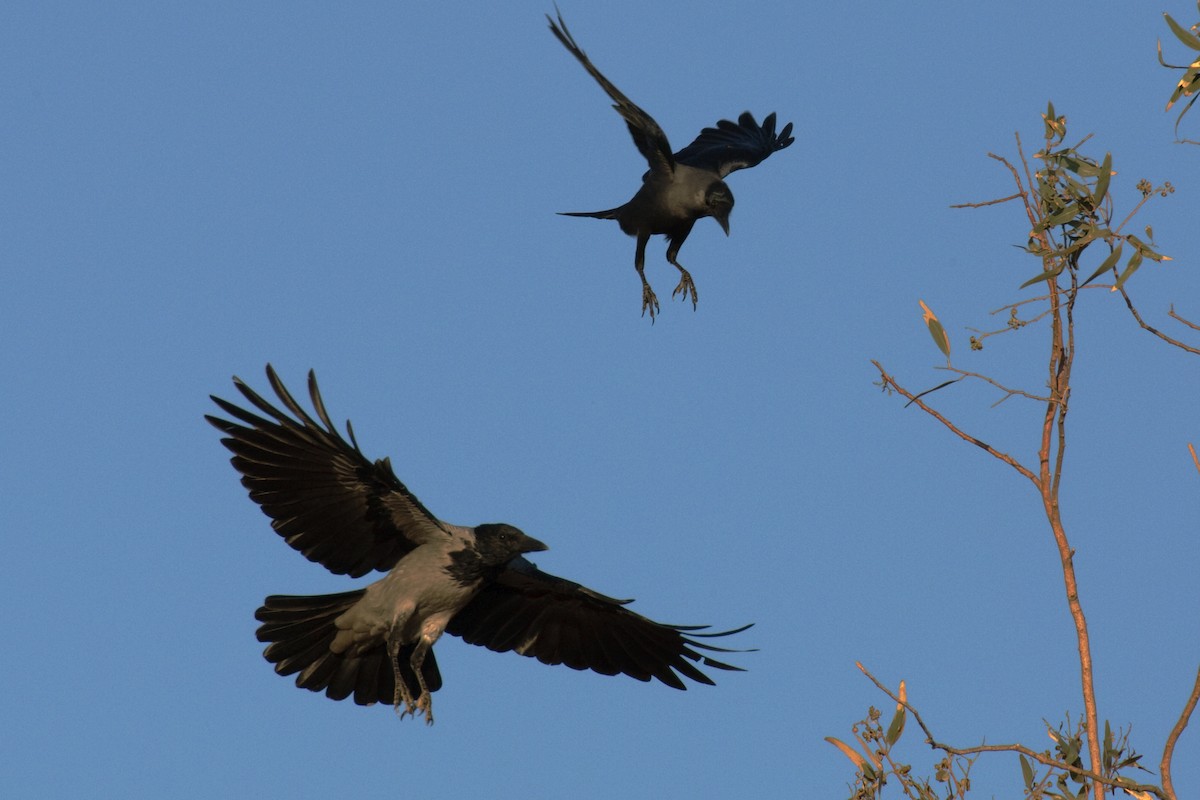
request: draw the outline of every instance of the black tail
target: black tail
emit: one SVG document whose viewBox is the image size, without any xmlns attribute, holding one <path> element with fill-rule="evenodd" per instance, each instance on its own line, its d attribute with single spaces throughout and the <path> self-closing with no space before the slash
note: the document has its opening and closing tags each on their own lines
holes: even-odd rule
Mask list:
<svg viewBox="0 0 1200 800">
<path fill-rule="evenodd" d="M 618 219 L 618 213 L 625 207 L 623 206 L 606 210 L 590 212 L 556 212 L 561 215 L 580 217 L 587 217 L 603 219 Z"/>
<path fill-rule="evenodd" d="M 258 641 L 270 643 L 263 656 L 274 665 L 277 673 L 285 676 L 299 672 L 295 685 L 316 692 L 324 691 L 330 699 L 341 700 L 353 695 L 355 704 L 368 705 L 378 702 L 393 705 L 395 693 L 394 673 L 388 658 L 385 640 L 381 637 L 376 645 L 365 649 L 353 648 L 342 653 L 333 653 L 329 647 L 338 631 L 334 621 L 363 597 L 364 589 L 338 594 L 311 596 L 268 596 L 254 617 L 263 623 L 257 630 Z M 408 661 L 415 645 L 402 646 L 398 659 L 401 676 L 413 697 L 419 694 L 418 683 Z M 432 649 L 424 659 L 422 670 L 429 691 L 435 691 L 441 687 L 442 681 Z"/>
</svg>

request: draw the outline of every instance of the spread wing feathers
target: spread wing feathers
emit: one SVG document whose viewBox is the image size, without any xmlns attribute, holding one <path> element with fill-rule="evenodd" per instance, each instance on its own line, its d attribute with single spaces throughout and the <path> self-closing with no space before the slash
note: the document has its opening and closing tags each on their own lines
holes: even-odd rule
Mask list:
<svg viewBox="0 0 1200 800">
<path fill-rule="evenodd" d="M 347 422 L 348 441 L 337 432 L 324 406 L 313 372 L 309 373 L 308 388 L 317 419 L 309 415 L 287 390 L 269 364 L 265 370 L 273 389 L 292 416 L 278 409 L 235 377 L 236 387 L 265 418 L 213 395 L 212 400 L 239 423 L 208 415 L 208 421 L 228 436 L 221 441 L 233 454 L 232 461 L 251 497 L 272 520 L 272 526 L 294 549 L 333 572 L 359 577 L 373 570 L 388 570 L 418 544 L 449 535 L 443 526 L 396 477 L 387 458 L 371 462 L 363 455 Z"/>
<path fill-rule="evenodd" d="M 636 147 L 646 159 L 652 171 L 670 173 L 674 171 L 675 163 L 667 137 L 655 120 L 627 97 L 600 72 L 576 43 L 559 11 L 557 23 L 547 14 L 551 30 L 558 40 L 571 52 L 614 102 L 614 107 L 625 120 Z"/>
<path fill-rule="evenodd" d="M 389 661 L 384 637 L 371 647 L 339 654 L 331 652 L 330 645 L 338 631 L 334 622 L 363 596 L 363 589 L 339 594 L 315 596 L 269 596 L 254 615 L 262 624 L 257 631 L 258 641 L 270 643 L 264 652 L 265 658 L 275 665 L 275 672 L 285 676 L 297 673 L 296 686 L 316 692 L 324 692 L 330 699 L 339 700 L 352 696 L 357 705 L 370 705 L 376 702 L 392 704 L 395 696 L 394 672 Z M 412 696 L 418 696 L 420 689 L 410 665 L 410 658 L 415 642 L 401 647 L 398 658 L 401 676 L 407 685 Z M 428 650 L 421 669 L 427 685 L 432 692 L 441 687 L 442 681 L 433 652 Z"/>
<path fill-rule="evenodd" d="M 676 626 L 657 623 L 624 608 L 630 600 L 616 600 L 564 579 L 543 572 L 523 557 L 515 558 L 494 582 L 482 589 L 451 621 L 446 630 L 472 644 L 483 646 L 498 652 L 513 651 L 548 664 L 564 664 L 576 670 L 591 670 L 606 675 L 626 674 L 643 682 L 655 678 L 673 688 L 687 689 L 680 676 L 709 685 L 714 682 L 694 664 L 724 670 L 743 671 L 697 651 L 739 652 L 702 643 L 697 638 L 723 637 L 745 630 L 749 625 L 730 631 L 699 633 L 708 626 Z"/>
<path fill-rule="evenodd" d="M 704 128 L 694 141 L 674 156 L 676 161 L 690 166 L 715 172 L 722 178 L 736 170 L 755 166 L 773 153 L 791 145 L 795 139 L 791 135 L 794 126 L 789 121 L 779 133 L 775 132 L 776 116 L 774 112 L 768 115 L 760 127 L 750 112 L 743 112 L 736 124 L 728 120 L 719 120 L 716 128 Z"/>
</svg>

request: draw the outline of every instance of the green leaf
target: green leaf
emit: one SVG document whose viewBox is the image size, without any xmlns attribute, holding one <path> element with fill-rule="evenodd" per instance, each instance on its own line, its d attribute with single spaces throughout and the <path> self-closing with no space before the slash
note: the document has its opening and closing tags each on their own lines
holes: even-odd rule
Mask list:
<svg viewBox="0 0 1200 800">
<path fill-rule="evenodd" d="M 1114 285 L 1112 291 L 1116 291 L 1121 288 L 1128 279 L 1141 266 L 1143 259 L 1141 251 L 1134 253 L 1130 258 L 1124 270 Z"/>
<path fill-rule="evenodd" d="M 923 319 L 926 323 L 932 337 L 939 348 L 948 359 L 950 355 L 950 343 L 943 327 L 931 309 L 925 304 L 923 300 L 919 300 L 919 304 L 923 310 Z"/>
<path fill-rule="evenodd" d="M 906 715 L 906 709 L 901 705 L 897 710 L 885 734 L 885 740 L 888 745 L 894 745 L 901 735 L 905 725 Z"/>
<path fill-rule="evenodd" d="M 1063 268 L 1061 265 L 1059 267 L 1046 271 L 1024 282 L 1018 289 L 1022 289 L 1039 282 L 1053 278 L 1060 274 Z"/>
<path fill-rule="evenodd" d="M 1177 24 L 1169 14 L 1164 13 L 1164 16 L 1170 28 L 1177 38 L 1187 46 L 1195 50 L 1200 51 L 1200 38 L 1198 38 L 1188 30 Z"/>
<path fill-rule="evenodd" d="M 1178 99 L 1182 96 L 1190 96 L 1200 89 L 1200 59 L 1191 64 L 1189 69 L 1185 72 L 1169 99 L 1167 104 L 1165 110 L 1169 110 Z"/>
<path fill-rule="evenodd" d="M 1068 170 L 1082 177 L 1096 177 L 1099 173 L 1099 168 L 1096 164 L 1081 158 L 1068 157 L 1065 161 L 1065 165 Z"/>
<path fill-rule="evenodd" d="M 938 320 L 935 318 L 928 321 L 927 325 L 931 335 L 935 343 L 945 356 L 949 357 L 950 353 L 950 343 L 943 327 Z"/>
<path fill-rule="evenodd" d="M 1035 774 L 1034 769 L 1025 755 L 1019 754 L 1021 765 L 1022 773 L 1025 785 L 1027 791 L 1031 790 L 1033 786 L 1035 778 Z"/>
<path fill-rule="evenodd" d="M 1086 285 L 1103 273 L 1113 268 L 1121 256 L 1123 248 L 1123 244 L 1117 246 L 1102 263 L 1099 268 L 1086 279 L 1081 285 Z"/>
<path fill-rule="evenodd" d="M 1106 154 L 1100 169 L 1100 174 L 1092 193 L 1094 207 L 1099 207 L 1102 203 L 1108 191 L 1111 175 L 1112 158 L 1110 152 Z"/>
<path fill-rule="evenodd" d="M 1134 235 L 1131 234 L 1126 237 L 1137 249 L 1140 254 L 1157 262 L 1171 259 L 1156 252 L 1147 244 Z"/>
<path fill-rule="evenodd" d="M 1060 225 L 1075 217 L 1079 210 L 1079 203 L 1073 202 L 1051 216 L 1045 218 L 1038 223 L 1038 229 L 1043 230 L 1058 225 Z"/>
</svg>

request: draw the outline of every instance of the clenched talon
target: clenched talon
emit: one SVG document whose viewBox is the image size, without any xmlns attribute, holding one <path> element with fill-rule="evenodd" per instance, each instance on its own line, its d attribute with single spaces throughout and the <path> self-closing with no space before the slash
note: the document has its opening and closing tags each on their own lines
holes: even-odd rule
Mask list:
<svg viewBox="0 0 1200 800">
<path fill-rule="evenodd" d="M 430 694 L 424 693 L 418 700 L 416 706 L 418 711 L 424 713 L 427 725 L 432 725 L 434 721 L 432 714 L 432 698 Z M 418 716 L 416 713 L 414 717 Z"/>
<path fill-rule="evenodd" d="M 648 284 L 644 284 L 643 289 L 643 297 L 642 315 L 643 317 L 648 309 L 653 323 L 660 309 L 660 305 L 654 292 Z"/>
<path fill-rule="evenodd" d="M 695 310 L 697 306 L 698 294 L 694 282 L 689 273 L 681 268 L 681 279 L 679 283 L 673 291 L 672 298 L 682 293 L 685 300 L 688 298 L 689 293 Z"/>
</svg>

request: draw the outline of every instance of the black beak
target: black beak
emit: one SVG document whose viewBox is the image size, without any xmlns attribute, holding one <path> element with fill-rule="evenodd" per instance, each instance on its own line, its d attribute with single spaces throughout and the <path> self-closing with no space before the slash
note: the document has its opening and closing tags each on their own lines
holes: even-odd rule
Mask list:
<svg viewBox="0 0 1200 800">
<path fill-rule="evenodd" d="M 528 553 L 533 552 L 547 551 L 550 548 L 545 544 L 538 540 L 528 536 L 526 536 L 522 546 L 522 552 Z"/>
<path fill-rule="evenodd" d="M 728 212 L 720 215 L 714 215 L 714 218 L 722 228 L 726 236 L 729 236 L 730 232 L 729 223 L 729 215 Z"/>
</svg>

